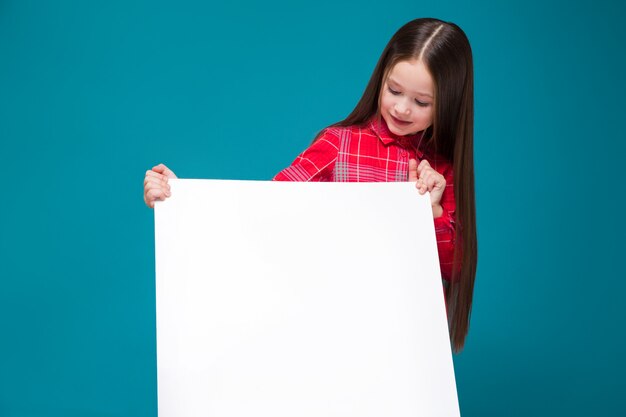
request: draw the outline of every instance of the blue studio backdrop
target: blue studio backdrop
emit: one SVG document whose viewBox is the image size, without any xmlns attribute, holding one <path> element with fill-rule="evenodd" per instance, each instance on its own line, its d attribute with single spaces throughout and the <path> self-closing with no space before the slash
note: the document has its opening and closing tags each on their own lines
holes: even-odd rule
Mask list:
<svg viewBox="0 0 626 417">
<path fill-rule="evenodd" d="M 623 412 L 625 317 L 622 307 L 626 286 L 624 262 L 624 173 L 620 163 L 626 149 L 622 125 L 626 92 L 625 13 L 619 1 L 512 1 L 501 4 L 487 1 L 394 1 L 236 2 L 224 5 L 201 1 L 109 1 L 105 2 L 0 0 L 0 167 L 3 178 L 0 197 L 0 417 L 65 416 L 157 416 L 153 212 L 142 203 L 143 173 L 163 161 L 181 177 L 267 180 L 290 163 L 320 129 L 345 117 L 357 102 L 385 44 L 399 26 L 416 17 L 436 17 L 457 23 L 468 33 L 474 52 L 476 89 L 475 152 L 479 261 L 471 329 L 464 352 L 454 358 L 462 416 L 567 416 L 616 415 Z"/>
</svg>

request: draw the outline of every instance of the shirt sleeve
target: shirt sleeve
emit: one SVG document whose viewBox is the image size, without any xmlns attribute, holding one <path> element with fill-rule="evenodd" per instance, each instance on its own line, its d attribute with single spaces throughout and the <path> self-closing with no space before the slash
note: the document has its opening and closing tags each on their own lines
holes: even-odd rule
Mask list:
<svg viewBox="0 0 626 417">
<path fill-rule="evenodd" d="M 298 181 L 302 182 L 313 181 L 331 181 L 335 162 L 337 158 L 339 146 L 339 136 L 334 129 L 329 128 L 324 130 L 316 141 L 308 148 L 299 155 L 290 166 L 279 172 L 273 179 L 276 181 Z"/>
<path fill-rule="evenodd" d="M 441 216 L 434 219 L 436 235 L 442 278 L 447 281 L 451 281 L 453 273 L 453 263 L 456 240 L 456 226 L 455 211 L 456 207 L 455 202 L 453 178 L 453 170 L 452 166 L 448 165 L 442 174 L 446 180 L 446 187 L 442 195 L 441 204 L 443 211 Z"/>
</svg>

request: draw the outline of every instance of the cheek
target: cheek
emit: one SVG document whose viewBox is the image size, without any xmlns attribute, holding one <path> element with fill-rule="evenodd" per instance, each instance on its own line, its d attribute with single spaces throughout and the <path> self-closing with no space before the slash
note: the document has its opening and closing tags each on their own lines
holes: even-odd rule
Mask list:
<svg viewBox="0 0 626 417">
<path fill-rule="evenodd" d="M 384 109 L 388 109 L 394 106 L 394 98 L 395 97 L 390 94 L 383 93 L 381 96 L 380 101 L 380 107 Z"/>
<path fill-rule="evenodd" d="M 387 100 L 384 93 L 381 93 L 379 97 L 379 103 L 378 101 L 379 107 L 380 108 L 385 108 L 387 105 Z"/>
<path fill-rule="evenodd" d="M 417 121 L 423 124 L 430 125 L 431 125 L 433 120 L 433 116 L 432 107 L 427 107 L 429 108 L 421 109 L 416 115 L 416 121 Z"/>
</svg>

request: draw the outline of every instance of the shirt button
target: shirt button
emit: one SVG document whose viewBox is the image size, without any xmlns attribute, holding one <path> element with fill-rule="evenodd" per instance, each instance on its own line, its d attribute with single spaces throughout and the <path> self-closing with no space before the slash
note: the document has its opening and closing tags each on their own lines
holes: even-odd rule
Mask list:
<svg viewBox="0 0 626 417">
<path fill-rule="evenodd" d="M 405 157 L 407 156 L 407 152 L 405 150 L 401 150 L 400 152 L 400 156 Z"/>
</svg>

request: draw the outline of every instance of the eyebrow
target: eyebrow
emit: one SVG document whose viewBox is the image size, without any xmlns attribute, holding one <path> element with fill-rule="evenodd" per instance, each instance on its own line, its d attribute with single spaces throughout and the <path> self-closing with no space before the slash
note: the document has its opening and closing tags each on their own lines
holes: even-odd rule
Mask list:
<svg viewBox="0 0 626 417">
<path fill-rule="evenodd" d="M 400 83 L 399 83 L 395 80 L 389 76 L 388 81 L 404 89 Z M 414 92 L 418 95 L 427 97 L 432 99 L 433 98 L 431 94 L 420 92 Z"/>
</svg>

